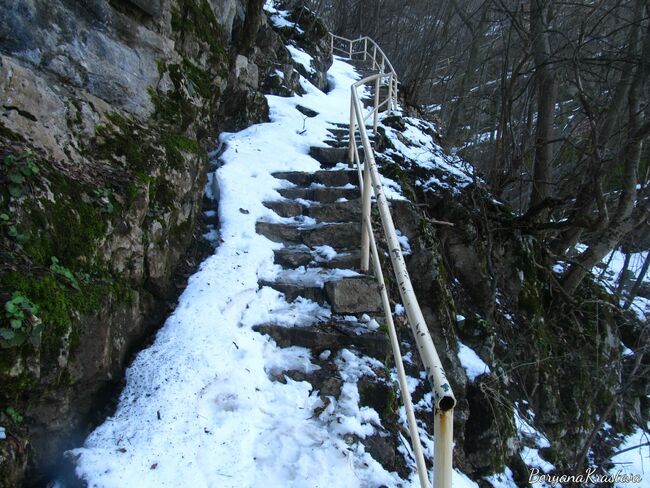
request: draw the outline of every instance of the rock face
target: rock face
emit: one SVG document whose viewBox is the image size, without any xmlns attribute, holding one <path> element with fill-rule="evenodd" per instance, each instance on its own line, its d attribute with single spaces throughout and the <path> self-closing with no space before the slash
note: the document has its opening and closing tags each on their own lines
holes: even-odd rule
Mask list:
<svg viewBox="0 0 650 488">
<path fill-rule="evenodd" d="M 105 403 L 134 349 L 159 325 L 177 293 L 173 272 L 193 262 L 186 254 L 200 215 L 208 165 L 207 151 L 221 130 L 235 130 L 269 118 L 264 90 L 288 94 L 299 88 L 297 72 L 281 37 L 264 16 L 251 52 L 237 53 L 236 40 L 247 14 L 244 0 L 27 0 L 19 2 L 0 0 L 0 305 L 19 295 L 36 307 L 24 313 L 12 339 L 3 331 L 0 359 L 0 421 L 12 442 L 0 442 L 0 486 L 39 485 L 53 473 L 65 448 L 78 444 L 96 419 L 89 415 Z M 7 331 L 10 317 L 0 316 L 0 330 Z M 319 67 L 327 68 L 328 60 L 318 58 Z"/>
</svg>

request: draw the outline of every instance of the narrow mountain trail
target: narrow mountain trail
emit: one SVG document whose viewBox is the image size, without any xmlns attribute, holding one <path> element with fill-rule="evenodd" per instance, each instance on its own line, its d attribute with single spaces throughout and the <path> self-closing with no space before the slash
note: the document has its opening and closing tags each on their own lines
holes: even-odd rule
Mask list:
<svg viewBox="0 0 650 488">
<path fill-rule="evenodd" d="M 372 279 L 355 271 L 360 233 L 357 175 L 344 164 L 321 164 L 308 154 L 312 146 L 323 148 L 325 139 L 342 141 L 342 128 L 349 118 L 349 87 L 359 76 L 351 65 L 336 59 L 329 72 L 330 92 L 325 94 L 303 79 L 304 96 L 287 98 L 268 96 L 271 122 L 220 137 L 225 149 L 213 177 L 220 194 L 218 210 L 220 230 L 215 254 L 206 260 L 190 280 L 176 308 L 157 335 L 153 345 L 139 354 L 129 369 L 117 411 L 90 435 L 83 446 L 72 451 L 78 475 L 91 486 L 114 487 L 135 486 L 266 486 L 350 487 L 355 486 L 416 486 L 417 478 L 413 472 L 407 481 L 378 463 L 382 451 L 399 449 L 381 441 L 388 436 L 375 409 L 360 402 L 360 390 L 381 391 L 387 399 L 393 386 L 384 366 L 389 350 L 387 339 L 374 315 L 379 309 L 378 287 Z M 321 149 L 313 151 L 330 159 L 342 151 Z"/>
</svg>

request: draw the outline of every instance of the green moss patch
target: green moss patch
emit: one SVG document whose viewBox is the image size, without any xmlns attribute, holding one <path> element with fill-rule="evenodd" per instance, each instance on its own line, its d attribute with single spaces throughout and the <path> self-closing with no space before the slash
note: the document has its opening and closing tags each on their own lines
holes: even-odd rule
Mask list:
<svg viewBox="0 0 650 488">
<path fill-rule="evenodd" d="M 172 29 L 180 35 L 182 39 L 193 34 L 200 41 L 205 43 L 209 48 L 210 58 L 210 62 L 215 64 L 226 60 L 226 53 L 224 47 L 224 36 L 221 27 L 216 18 L 208 0 L 178 0 L 178 7 L 172 7 Z"/>
<path fill-rule="evenodd" d="M 47 204 L 42 208 L 34 205 L 29 213 L 29 221 L 24 231 L 29 232 L 29 239 L 25 245 L 25 251 L 35 265 L 49 266 L 51 258 L 56 257 L 67 266 L 72 266 L 80 270 L 91 271 L 96 263 L 97 243 L 105 234 L 108 224 L 107 216 L 100 211 L 98 206 L 83 201 L 81 194 L 75 193 L 69 193 L 66 198 L 61 198 L 52 204 Z"/>
</svg>

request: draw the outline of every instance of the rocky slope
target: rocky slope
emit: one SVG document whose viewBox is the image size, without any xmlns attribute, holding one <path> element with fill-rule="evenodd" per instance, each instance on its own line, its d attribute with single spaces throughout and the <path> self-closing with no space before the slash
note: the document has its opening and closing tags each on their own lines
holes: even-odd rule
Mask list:
<svg viewBox="0 0 650 488">
<path fill-rule="evenodd" d="M 495 200 L 470 165 L 444 152 L 435 126 L 411 108 L 410 113 L 384 118 L 378 145 L 381 170 L 411 202 L 394 202 L 397 226 L 409 239 L 413 254 L 406 260 L 424 312 L 459 403 L 455 413 L 455 463 L 469 476 L 484 486 L 525 486 L 534 467 L 540 473 L 579 473 L 591 465 L 602 473 L 611 468 L 610 458 L 624 436 L 648 424 L 647 347 L 648 327 L 630 311 L 623 311 L 595 280 L 586 279 L 575 298 L 561 293 L 558 264 L 544 247 L 518 223 L 517 217 L 507 206 Z M 428 387 L 422 384 L 419 395 L 424 395 Z"/>
<path fill-rule="evenodd" d="M 297 69 L 281 38 L 255 1 L 248 13 L 246 2 L 235 0 L 160 0 L 28 1 L 0 1 L 0 96 L 2 100 L 0 124 L 0 303 L 13 302 L 0 319 L 0 422 L 8 437 L 0 445 L 0 486 L 39 484 L 56 467 L 64 450 L 78 443 L 99 417 L 131 354 L 161 321 L 178 292 L 176 284 L 195 263 L 202 247 L 198 241 L 209 150 L 213 149 L 219 131 L 238 129 L 268 118 L 268 107 L 262 92 L 289 93 L 299 89 Z M 303 36 L 326 69 L 322 25 L 308 15 L 301 16 L 309 28 Z"/>
</svg>

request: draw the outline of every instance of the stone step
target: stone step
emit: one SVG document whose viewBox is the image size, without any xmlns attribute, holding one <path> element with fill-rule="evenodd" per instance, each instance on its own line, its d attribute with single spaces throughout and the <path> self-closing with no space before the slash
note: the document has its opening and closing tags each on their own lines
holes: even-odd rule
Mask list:
<svg viewBox="0 0 650 488">
<path fill-rule="evenodd" d="M 310 147 L 309 155 L 318 161 L 323 165 L 327 167 L 333 166 L 341 162 L 348 162 L 348 149 L 345 147 Z M 363 157 L 363 148 L 359 148 L 360 157 Z"/>
<path fill-rule="evenodd" d="M 282 267 L 291 269 L 309 265 L 313 260 L 313 256 L 307 247 L 285 247 L 283 248 L 274 250 L 274 262 Z"/>
<path fill-rule="evenodd" d="M 349 129 L 330 129 L 330 131 L 332 138 L 331 140 L 335 140 L 339 145 L 339 149 L 345 149 L 347 152 L 349 145 Z M 364 150 L 362 146 L 361 137 L 358 129 L 355 133 L 355 142 L 356 142 L 360 157 L 362 157 Z M 368 97 L 363 99 L 364 103 L 369 106 L 374 104 L 374 98 Z M 366 133 L 371 134 L 373 130 L 372 120 L 369 119 L 370 125 L 366 125 Z"/>
<path fill-rule="evenodd" d="M 299 297 L 305 298 L 317 303 L 324 305 L 328 303 L 327 299 L 327 295 L 324 287 L 314 286 L 308 286 L 301 284 L 285 283 L 262 280 L 258 282 L 260 286 L 267 286 L 276 290 L 284 294 L 287 301 L 291 302 L 295 300 Z"/>
<path fill-rule="evenodd" d="M 263 222 L 256 222 L 256 232 L 266 237 L 275 242 L 280 242 L 286 245 L 289 244 L 298 244 L 302 243 L 303 231 L 298 226 L 287 224 L 279 224 Z"/>
<path fill-rule="evenodd" d="M 299 203 L 293 200 L 285 199 L 287 200 L 269 201 L 263 202 L 264 206 L 272 210 L 281 217 L 295 217 L 305 215 L 305 207 Z"/>
<path fill-rule="evenodd" d="M 348 136 L 349 134 L 349 127 L 335 127 L 333 128 L 329 128 L 328 131 L 330 133 L 337 136 Z"/>
<path fill-rule="evenodd" d="M 382 416 L 382 426 L 376 426 L 377 432 L 358 441 L 364 445 L 364 449 L 389 472 L 405 469 L 399 463 L 403 457 L 399 454 L 398 447 L 401 443 L 396 422 L 398 417 L 395 413 L 396 406 L 393 382 L 384 368 L 378 365 L 370 367 L 356 382 L 359 394 L 359 406 L 372 408 Z M 336 398 L 340 403 L 343 383 L 342 376 L 334 360 L 339 352 L 331 351 L 320 358 L 320 354 L 312 354 L 311 362 L 319 368 L 308 372 L 297 370 L 274 371 L 270 377 L 273 381 L 286 383 L 288 378 L 297 382 L 308 382 L 318 394 L 322 400 L 324 405 L 329 405 L 331 397 Z M 318 415 L 320 411 L 316 410 L 313 415 Z"/>
<path fill-rule="evenodd" d="M 358 270 L 360 263 L 360 253 L 358 250 L 345 253 L 340 253 L 331 259 L 327 260 L 323 260 L 314 255 L 308 248 L 302 247 L 285 247 L 274 251 L 274 262 L 286 268 L 297 268 L 301 266 L 315 266 L 332 269 L 336 268 Z"/>
<path fill-rule="evenodd" d="M 349 128 L 349 124 L 343 123 L 332 123 L 331 125 L 336 128 Z M 330 130 L 332 129 L 327 129 Z"/>
<path fill-rule="evenodd" d="M 344 149 L 348 152 L 349 144 L 349 137 L 342 137 L 330 136 L 330 138 L 325 140 L 324 143 L 335 149 Z M 360 139 L 360 135 L 357 134 L 356 139 L 357 147 L 360 157 L 363 153 L 362 143 Z M 344 163 L 348 163 L 346 155 L 346 160 L 340 162 Z M 372 131 L 371 127 L 368 131 Z"/>
<path fill-rule="evenodd" d="M 330 246 L 336 250 L 347 250 L 358 249 L 360 241 L 360 223 L 334 223 L 320 226 L 302 227 L 298 227 L 294 225 L 263 222 L 256 222 L 256 229 L 257 233 L 265 236 L 275 242 L 279 242 L 287 245 L 304 244 L 311 247 L 326 245 Z"/>
<path fill-rule="evenodd" d="M 349 200 L 360 198 L 360 193 L 358 187 L 350 188 L 323 187 L 309 188 L 293 187 L 291 188 L 285 188 L 278 190 L 281 195 L 288 199 L 301 199 L 319 202 L 322 203 L 333 203 L 342 198 Z"/>
<path fill-rule="evenodd" d="M 338 138 L 345 138 L 349 139 L 349 127 L 344 128 L 340 128 L 336 127 L 337 128 L 332 128 L 328 129 L 328 132 Z M 358 138 L 358 132 L 354 132 L 357 136 Z"/>
<path fill-rule="evenodd" d="M 324 286 L 283 281 L 281 277 L 276 281 L 260 280 L 260 286 L 267 286 L 283 293 L 288 301 L 293 301 L 300 297 L 308 299 L 322 305 L 329 305 L 334 313 L 341 314 L 373 314 L 381 311 L 382 305 L 379 286 L 374 278 L 369 276 L 359 276 L 334 279 L 326 282 Z"/>
<path fill-rule="evenodd" d="M 321 323 L 306 327 L 285 327 L 272 324 L 261 324 L 252 328 L 258 332 L 269 335 L 281 347 L 299 346 L 311 349 L 315 355 L 327 350 L 334 352 L 344 348 L 357 350 L 361 353 L 385 362 L 390 353 L 390 345 L 386 334 L 379 332 L 369 332 L 358 335 L 335 323 Z"/>
<path fill-rule="evenodd" d="M 329 134 L 330 140 L 335 140 L 341 144 L 341 148 L 349 149 L 349 137 L 346 132 L 346 134 L 336 135 L 338 134 Z M 357 131 L 355 134 L 355 140 L 357 144 L 358 149 L 362 151 L 362 144 L 360 136 Z M 371 127 L 366 130 L 370 130 L 373 128 Z"/>
<path fill-rule="evenodd" d="M 329 268 L 350 269 L 353 270 L 358 271 L 360 267 L 361 255 L 359 250 L 345 253 L 340 253 L 335 257 L 330 260 L 326 261 L 316 261 L 316 265 L 324 267 Z"/>
<path fill-rule="evenodd" d="M 360 198 L 343 202 L 326 203 L 326 204 L 306 206 L 289 199 L 262 203 L 281 217 L 290 217 L 307 216 L 315 219 L 321 222 L 359 222 L 361 217 Z"/>
<path fill-rule="evenodd" d="M 361 222 L 361 198 L 355 199 L 351 199 L 345 202 L 336 202 L 310 206 L 305 211 L 308 216 L 322 222 Z"/>
<path fill-rule="evenodd" d="M 275 178 L 287 180 L 299 186 L 306 187 L 314 183 L 335 187 L 344 186 L 348 184 L 358 184 L 358 172 L 351 170 L 338 170 L 326 171 L 323 170 L 312 173 L 295 171 L 283 172 L 277 172 L 272 174 Z"/>
<path fill-rule="evenodd" d="M 333 148 L 340 148 L 346 146 L 346 145 L 343 141 L 337 140 L 328 139 L 323 141 L 324 143 Z"/>
<path fill-rule="evenodd" d="M 334 223 L 316 227 L 303 236 L 303 243 L 311 247 L 326 245 L 330 246 L 336 250 L 344 250 L 359 249 L 360 241 L 361 224 L 357 222 L 352 223 Z"/>
<path fill-rule="evenodd" d="M 325 282 L 325 290 L 328 301 L 334 313 L 348 314 L 367 313 L 372 313 L 382 311 L 382 304 L 379 286 L 374 277 L 366 276 L 361 277 L 347 278 L 340 280 Z"/>
<path fill-rule="evenodd" d="M 328 139 L 324 141 L 326 144 L 330 141 L 335 141 L 338 145 L 337 149 L 344 149 L 347 151 L 349 148 L 349 137 L 346 135 L 341 135 L 341 136 L 334 134 L 330 134 Z M 359 152 L 362 154 L 363 150 L 360 133 L 359 135 L 358 131 L 355 135 L 355 141 Z M 367 129 L 367 131 L 372 130 L 372 127 Z"/>
</svg>

